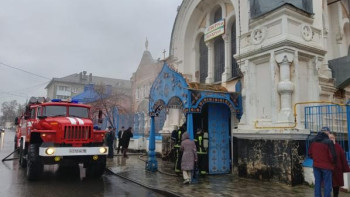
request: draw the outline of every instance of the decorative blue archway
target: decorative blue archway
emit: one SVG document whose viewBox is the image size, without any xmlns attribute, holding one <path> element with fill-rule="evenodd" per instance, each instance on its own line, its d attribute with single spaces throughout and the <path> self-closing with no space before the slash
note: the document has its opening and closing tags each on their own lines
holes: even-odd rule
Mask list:
<svg viewBox="0 0 350 197">
<path fill-rule="evenodd" d="M 241 114 L 242 110 L 240 99 L 240 93 L 233 93 L 226 90 L 217 91 L 208 89 L 203 83 L 199 89 L 197 84 L 190 87 L 182 75 L 169 67 L 167 63 L 164 63 L 163 67 L 157 78 L 155 80 L 150 90 L 149 109 L 149 114 L 151 118 L 150 129 L 149 157 L 145 168 L 150 171 L 157 171 L 157 162 L 155 156 L 155 117 L 159 115 L 162 110 L 166 108 L 168 104 L 176 98 L 177 102 L 182 103 L 183 111 L 186 116 L 187 130 L 192 140 L 194 136 L 193 127 L 193 113 L 200 113 L 205 103 L 221 103 L 227 105 L 232 113 Z M 240 88 L 240 81 L 239 83 L 239 87 L 236 86 L 236 90 Z"/>
</svg>

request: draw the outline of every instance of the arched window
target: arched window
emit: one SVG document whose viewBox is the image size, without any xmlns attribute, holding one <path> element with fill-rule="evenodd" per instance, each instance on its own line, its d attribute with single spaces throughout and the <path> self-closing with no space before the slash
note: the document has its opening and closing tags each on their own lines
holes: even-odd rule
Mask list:
<svg viewBox="0 0 350 197">
<path fill-rule="evenodd" d="M 214 82 L 220 82 L 222 79 L 222 75 L 224 71 L 225 63 L 225 55 L 224 42 L 221 36 L 220 36 L 216 38 L 214 42 L 214 69 L 215 67 L 214 76 Z"/>
<path fill-rule="evenodd" d="M 231 47 L 232 57 L 231 55 L 232 61 L 231 60 L 232 64 L 232 77 L 238 77 L 239 75 L 239 67 L 234 57 L 233 57 L 236 53 L 236 22 L 233 22 L 231 28 Z"/>
<path fill-rule="evenodd" d="M 204 41 L 204 35 L 203 35 L 200 40 L 199 45 L 199 63 L 200 79 L 200 83 L 205 83 L 205 81 L 208 75 L 208 49 Z"/>
<path fill-rule="evenodd" d="M 214 23 L 220 21 L 222 18 L 222 11 L 220 6 L 215 12 L 214 15 Z"/>
</svg>

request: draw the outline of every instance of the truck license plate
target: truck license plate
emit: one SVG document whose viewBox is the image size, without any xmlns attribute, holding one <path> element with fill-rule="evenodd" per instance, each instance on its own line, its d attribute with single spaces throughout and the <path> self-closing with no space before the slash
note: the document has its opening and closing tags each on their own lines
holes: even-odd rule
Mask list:
<svg viewBox="0 0 350 197">
<path fill-rule="evenodd" d="M 85 153 L 88 151 L 85 149 L 69 149 L 69 153 Z"/>
</svg>

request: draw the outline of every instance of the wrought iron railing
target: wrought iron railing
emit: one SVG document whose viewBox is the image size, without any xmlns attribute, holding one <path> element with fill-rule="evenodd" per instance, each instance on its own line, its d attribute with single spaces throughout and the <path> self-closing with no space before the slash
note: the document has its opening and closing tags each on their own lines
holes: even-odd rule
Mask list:
<svg viewBox="0 0 350 197">
<path fill-rule="evenodd" d="M 336 134 L 336 142 L 340 144 L 343 149 L 347 152 L 347 158 L 350 163 L 350 158 L 349 143 L 346 143 L 346 140 L 348 140 L 349 126 L 350 116 L 349 118 L 350 112 L 346 110 L 350 107 L 346 105 L 321 105 L 319 106 L 308 106 L 304 108 L 304 120 L 305 128 L 310 130 L 310 134 L 306 141 L 306 151 L 308 151 L 309 146 L 311 141 L 316 134 L 321 130 L 321 128 L 325 126 L 330 128 L 330 130 Z"/>
</svg>

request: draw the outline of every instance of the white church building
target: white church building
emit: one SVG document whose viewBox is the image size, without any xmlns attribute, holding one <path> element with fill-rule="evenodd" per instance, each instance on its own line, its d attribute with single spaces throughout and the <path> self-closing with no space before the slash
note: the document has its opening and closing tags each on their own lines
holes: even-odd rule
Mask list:
<svg viewBox="0 0 350 197">
<path fill-rule="evenodd" d="M 183 0 L 174 23 L 170 44 L 168 64 L 185 78 L 190 88 L 195 89 L 200 86 L 206 88 L 222 86 L 223 90 L 214 91 L 220 95 L 220 91 L 238 93 L 241 99 L 240 105 L 243 111 L 230 112 L 229 130 L 230 144 L 230 171 L 240 176 L 265 180 L 275 180 L 293 185 L 299 184 L 308 179 L 307 170 L 302 164 L 306 158 L 308 140 L 317 129 L 327 125 L 336 131 L 335 123 L 309 121 L 304 117 L 308 115 L 304 107 L 322 106 L 334 103 L 345 104 L 350 98 L 350 22 L 349 1 L 319 0 L 206 0 Z M 168 108 L 164 128 L 173 128 L 182 124 L 185 116 L 181 108 Z M 336 130 L 344 135 L 344 148 L 348 150 L 346 116 L 344 129 Z M 210 126 L 201 125 L 196 127 L 203 127 L 210 133 Z M 324 100 L 331 103 L 319 103 Z M 204 118 L 196 122 L 208 120 Z M 320 110 L 318 115 L 322 116 Z"/>
</svg>

